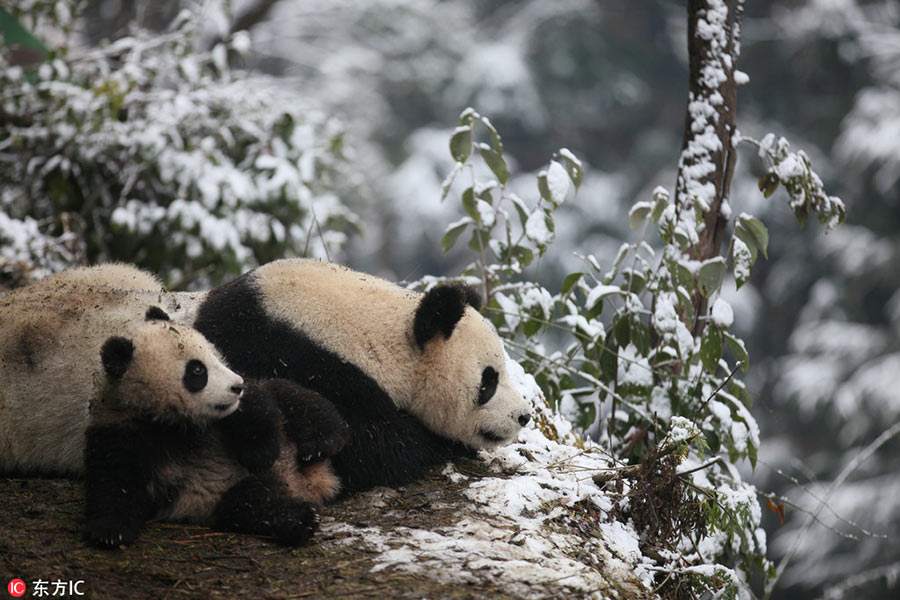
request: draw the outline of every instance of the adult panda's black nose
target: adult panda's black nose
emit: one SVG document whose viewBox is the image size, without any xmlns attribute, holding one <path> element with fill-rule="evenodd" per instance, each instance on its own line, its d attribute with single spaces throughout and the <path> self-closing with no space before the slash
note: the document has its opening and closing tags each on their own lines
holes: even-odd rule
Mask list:
<svg viewBox="0 0 900 600">
<path fill-rule="evenodd" d="M 244 390 L 244 386 L 242 385 L 234 385 L 230 388 L 231 392 L 232 392 L 239 396 L 241 396 Z"/>
<path fill-rule="evenodd" d="M 518 417 L 518 423 L 523 427 L 527 425 L 530 422 L 531 416 L 528 412 Z"/>
</svg>

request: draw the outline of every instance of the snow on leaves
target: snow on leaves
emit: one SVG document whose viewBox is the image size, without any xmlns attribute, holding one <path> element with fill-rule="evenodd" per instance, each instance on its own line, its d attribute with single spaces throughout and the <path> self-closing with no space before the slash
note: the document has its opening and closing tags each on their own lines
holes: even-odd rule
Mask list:
<svg viewBox="0 0 900 600">
<path fill-rule="evenodd" d="M 157 37 L 140 31 L 79 57 L 68 54 L 42 66 L 35 82 L 29 83 L 1 57 L 0 84 L 21 90 L 4 105 L 11 118 L 7 142 L 16 141 L 15 160 L 0 158 L 3 180 L 15 182 L 3 196 L 3 210 L 13 221 L 24 224 L 26 213 L 41 218 L 44 241 L 53 246 L 50 232 L 63 228 L 74 234 L 75 262 L 121 259 L 137 262 L 182 283 L 208 278 L 207 264 L 217 264 L 215 278 L 223 278 L 285 253 L 325 256 L 339 248 L 357 218 L 332 193 L 343 165 L 340 126 L 265 79 L 249 79 L 228 69 L 227 50 L 246 51 L 250 38 L 242 33 L 215 46 L 208 53 L 194 46 L 198 15 L 187 10 L 168 34 Z M 61 266 L 43 254 L 29 252 L 30 258 L 53 271 Z M 0 237 L 11 238 L 11 226 L 3 225 Z M 1 252 L 23 254 L 6 243 Z M 45 199 L 32 205 L 30 198 Z"/>
</svg>

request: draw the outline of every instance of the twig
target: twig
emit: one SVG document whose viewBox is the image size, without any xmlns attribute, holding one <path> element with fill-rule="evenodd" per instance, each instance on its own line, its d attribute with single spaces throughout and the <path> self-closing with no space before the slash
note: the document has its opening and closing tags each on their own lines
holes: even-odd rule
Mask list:
<svg viewBox="0 0 900 600">
<path fill-rule="evenodd" d="M 742 361 L 738 361 L 735 366 L 726 378 L 709 396 L 698 408 L 695 412 L 694 417 L 691 419 L 695 426 L 697 426 L 696 420 L 703 412 L 709 403 L 730 381 L 733 377 L 738 369 L 742 366 L 743 362 Z"/>
<path fill-rule="evenodd" d="M 717 456 L 717 457 L 699 466 L 685 471 L 677 472 L 677 476 L 682 476 L 698 471 L 705 469 L 713 465 L 722 461 L 722 456 Z"/>
<path fill-rule="evenodd" d="M 798 549 L 802 538 L 818 517 L 824 507 L 846 479 L 870 457 L 876 451 L 900 432 L 900 422 L 897 422 L 867 446 L 851 461 L 842 470 L 832 484 L 827 493 L 812 516 L 807 521 L 801 530 L 796 536 L 788 552 L 782 559 L 777 568 L 775 577 L 767 584 L 765 593 L 762 600 L 769 600 L 776 585 L 788 564 Z"/>
<path fill-rule="evenodd" d="M 821 497 L 807 487 L 795 477 L 768 463 L 762 460 L 758 460 L 759 463 L 773 471 L 777 474 L 791 482 L 815 500 L 822 501 Z M 855 522 L 840 515 L 831 507 L 831 506 L 825 505 L 829 512 L 839 521 L 857 530 L 865 536 L 882 539 L 888 539 L 888 535 L 874 533 L 864 528 Z M 813 514 L 808 510 L 800 507 L 788 499 L 782 496 L 774 498 L 774 494 L 764 494 L 762 491 L 757 493 L 771 499 L 778 499 L 807 514 Z M 824 523 L 820 521 L 822 525 L 827 527 Z M 836 533 L 842 533 L 835 530 Z"/>
</svg>

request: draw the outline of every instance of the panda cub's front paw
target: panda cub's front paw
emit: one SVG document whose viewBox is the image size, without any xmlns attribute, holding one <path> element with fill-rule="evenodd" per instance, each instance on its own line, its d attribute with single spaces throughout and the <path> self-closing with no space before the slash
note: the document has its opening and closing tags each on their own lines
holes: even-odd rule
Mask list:
<svg viewBox="0 0 900 600">
<path fill-rule="evenodd" d="M 271 467 L 280 454 L 282 442 L 281 420 L 282 416 L 277 404 L 264 381 L 247 381 L 238 410 L 221 421 L 226 434 L 226 441 L 236 460 L 250 472 L 256 474 L 264 472 Z"/>
<path fill-rule="evenodd" d="M 281 380 L 272 380 L 267 382 L 284 418 L 283 425 L 286 439 L 296 446 L 298 461 L 303 462 L 317 462 L 335 455 L 346 445 L 350 436 L 349 427 L 332 403 L 319 394 L 289 381 Z"/>
<path fill-rule="evenodd" d="M 235 455 L 236 460 L 251 473 L 257 474 L 262 473 L 270 468 L 278 457 L 281 449 L 280 434 L 277 436 L 263 437 L 258 440 L 252 445 L 245 445 L 234 448 Z"/>
<path fill-rule="evenodd" d="M 107 519 L 101 519 L 88 524 L 85 533 L 88 542 L 95 547 L 106 549 L 113 549 L 132 544 L 136 538 L 136 532 L 128 531 L 128 528 Z"/>
<path fill-rule="evenodd" d="M 315 507 L 309 503 L 297 501 L 291 501 L 282 508 L 273 520 L 274 536 L 278 542 L 285 545 L 296 546 L 306 544 L 319 527 L 320 517 Z"/>
</svg>

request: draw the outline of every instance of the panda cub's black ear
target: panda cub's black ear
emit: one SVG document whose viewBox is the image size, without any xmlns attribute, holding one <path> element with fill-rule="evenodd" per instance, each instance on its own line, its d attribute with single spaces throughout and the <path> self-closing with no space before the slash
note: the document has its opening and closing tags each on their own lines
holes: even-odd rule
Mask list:
<svg viewBox="0 0 900 600">
<path fill-rule="evenodd" d="M 148 308 L 145 314 L 145 321 L 158 320 L 169 321 L 170 319 L 169 315 L 158 306 L 152 306 Z"/>
<path fill-rule="evenodd" d="M 101 358 L 103 366 L 108 378 L 114 382 L 122 378 L 130 365 L 134 352 L 134 345 L 129 339 L 122 337 L 116 336 L 108 339 L 103 345 L 101 351 Z"/>
<path fill-rule="evenodd" d="M 424 295 L 415 313 L 413 328 L 416 342 L 423 351 L 426 343 L 439 333 L 443 334 L 445 339 L 450 337 L 456 325 L 463 316 L 466 305 L 470 304 L 477 310 L 481 303 L 480 298 L 472 287 L 458 285 L 441 285 L 433 288 Z"/>
</svg>

